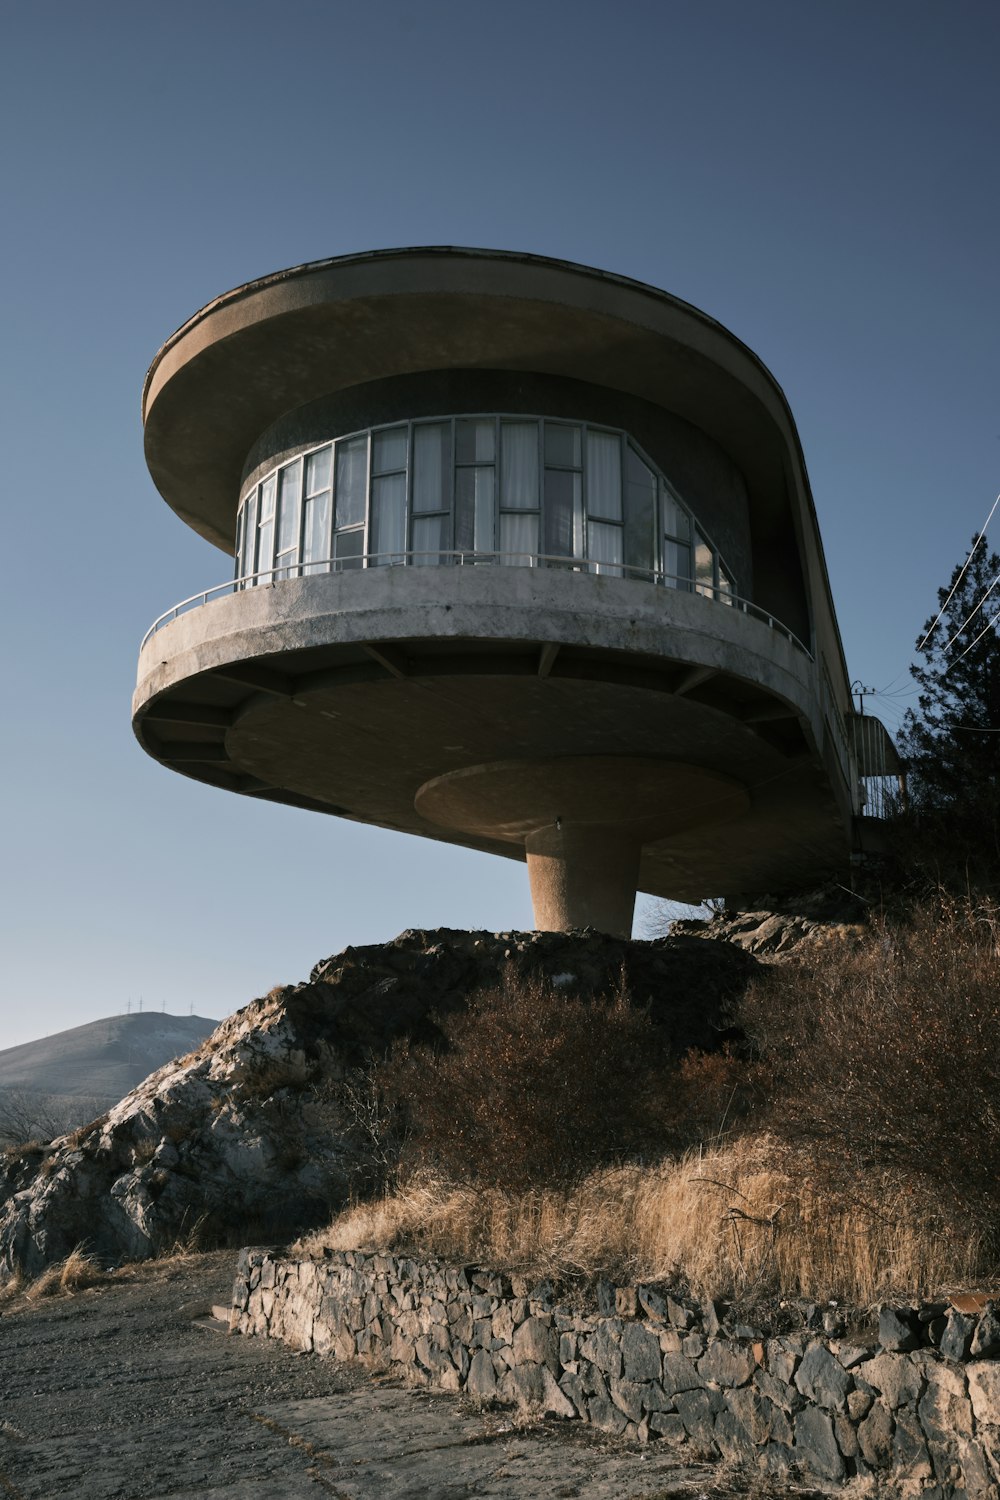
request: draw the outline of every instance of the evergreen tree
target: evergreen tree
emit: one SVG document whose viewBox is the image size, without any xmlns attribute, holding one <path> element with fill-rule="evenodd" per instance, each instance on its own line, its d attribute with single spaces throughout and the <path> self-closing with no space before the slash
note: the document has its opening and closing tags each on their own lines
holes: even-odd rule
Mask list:
<svg viewBox="0 0 1000 1500">
<path fill-rule="evenodd" d="M 975 535 L 965 573 L 959 565 L 937 597 L 943 612 L 935 625 L 929 618 L 917 646 L 924 663 L 911 670 L 921 690 L 917 710 L 908 710 L 900 731 L 900 750 L 906 765 L 910 806 L 919 827 L 940 842 L 942 854 L 971 863 L 981 874 L 1000 872 L 1000 581 L 1000 557 L 987 551 L 984 538 Z"/>
</svg>

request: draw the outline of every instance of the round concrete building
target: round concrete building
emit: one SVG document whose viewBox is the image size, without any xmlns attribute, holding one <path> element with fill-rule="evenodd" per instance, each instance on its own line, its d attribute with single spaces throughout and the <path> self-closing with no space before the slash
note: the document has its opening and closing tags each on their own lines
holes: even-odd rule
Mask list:
<svg viewBox="0 0 1000 1500">
<path fill-rule="evenodd" d="M 528 861 L 537 926 L 629 932 L 636 890 L 692 902 L 719 893 L 787 888 L 844 865 L 865 826 L 865 780 L 896 769 L 887 735 L 870 719 L 859 737 L 801 449 L 785 397 L 760 360 L 715 321 L 664 292 L 620 277 L 539 256 L 448 248 L 375 252 L 309 264 L 244 285 L 208 304 L 165 344 L 150 367 L 143 396 L 146 457 L 156 488 L 184 521 L 235 559 L 235 577 L 168 610 L 142 643 L 133 723 L 143 748 L 167 766 L 222 788 Z"/>
</svg>

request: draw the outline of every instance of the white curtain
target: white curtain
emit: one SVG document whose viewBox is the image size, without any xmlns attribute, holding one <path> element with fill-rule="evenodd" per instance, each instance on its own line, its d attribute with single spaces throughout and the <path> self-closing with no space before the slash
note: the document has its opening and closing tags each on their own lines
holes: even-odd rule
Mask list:
<svg viewBox="0 0 1000 1500">
<path fill-rule="evenodd" d="M 377 564 L 403 563 L 406 546 L 406 516 L 405 512 L 406 482 L 404 473 L 375 479 L 372 488 L 373 514 L 373 534 L 371 546 Z"/>
<path fill-rule="evenodd" d="M 526 514 L 502 514 L 500 522 L 500 549 L 506 559 L 517 565 L 533 565 L 538 552 L 538 516 L 527 512 Z M 520 554 L 508 559 L 507 554 Z"/>
<path fill-rule="evenodd" d="M 592 431 L 587 433 L 587 509 L 589 515 L 616 521 L 622 520 L 621 463 L 621 441 L 618 435 Z"/>
<path fill-rule="evenodd" d="M 448 550 L 446 534 L 449 517 L 445 515 L 433 515 L 424 517 L 416 517 L 413 522 L 412 537 L 412 548 L 415 555 L 412 560 L 415 565 L 435 565 L 448 561 L 438 553 Z"/>
<path fill-rule="evenodd" d="M 450 424 L 422 424 L 414 428 L 412 505 L 415 513 L 437 511 L 448 507 L 448 493 L 446 482 L 447 449 L 450 445 Z"/>
<path fill-rule="evenodd" d="M 598 564 L 596 571 L 621 576 L 622 550 L 623 531 L 622 527 L 591 521 L 588 524 L 588 558 L 594 563 Z"/>
<path fill-rule="evenodd" d="M 501 427 L 501 509 L 538 510 L 538 424 L 534 422 L 502 422 Z"/>
</svg>

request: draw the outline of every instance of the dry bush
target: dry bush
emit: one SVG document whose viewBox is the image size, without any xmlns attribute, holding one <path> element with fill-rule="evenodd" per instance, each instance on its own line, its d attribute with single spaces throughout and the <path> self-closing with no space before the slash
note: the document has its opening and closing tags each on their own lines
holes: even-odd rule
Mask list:
<svg viewBox="0 0 1000 1500">
<path fill-rule="evenodd" d="M 798 1173 L 795 1162 L 774 1138 L 761 1136 L 647 1167 L 636 1164 L 598 1170 L 573 1187 L 531 1188 L 516 1192 L 457 1183 L 424 1174 L 383 1198 L 344 1210 L 329 1228 L 301 1242 L 304 1249 L 378 1249 L 528 1268 L 547 1273 L 597 1274 L 686 1285 L 700 1294 L 754 1300 L 778 1294 L 838 1298 L 866 1305 L 881 1297 L 968 1283 L 980 1265 L 981 1247 L 975 1238 L 946 1240 L 932 1214 L 918 1212 L 905 1188 L 887 1178 L 865 1183 L 866 1194 L 852 1202 L 834 1203 L 819 1183 Z"/>
<path fill-rule="evenodd" d="M 869 940 L 857 949 L 825 952 L 821 963 L 788 963 L 749 990 L 739 1018 L 758 1044 L 770 1076 L 769 1127 L 787 1142 L 811 1149 L 811 1172 L 841 1199 L 886 1171 L 910 1188 L 914 1202 L 926 1197 L 942 1216 L 942 1233 L 989 1235 L 1000 1246 L 1000 970 L 997 909 L 943 897 L 917 910 L 904 926 L 875 921 Z"/>
<path fill-rule="evenodd" d="M 445 1042 L 435 1049 L 402 1042 L 374 1072 L 374 1083 L 384 1104 L 405 1122 L 404 1167 L 429 1168 L 449 1176 L 505 1188 L 552 1183 L 577 1177 L 599 1164 L 661 1148 L 667 1109 L 665 1046 L 648 1013 L 632 1006 L 623 988 L 609 998 L 584 1001 L 535 976 L 522 977 L 510 969 L 501 984 L 472 996 L 465 1011 L 436 1018 Z"/>
</svg>

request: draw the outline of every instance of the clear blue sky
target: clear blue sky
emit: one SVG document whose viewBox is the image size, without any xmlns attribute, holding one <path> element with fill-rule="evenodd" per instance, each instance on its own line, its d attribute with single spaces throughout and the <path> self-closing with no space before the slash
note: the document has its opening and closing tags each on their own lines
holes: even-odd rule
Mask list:
<svg viewBox="0 0 1000 1500">
<path fill-rule="evenodd" d="M 654 283 L 708 311 L 759 353 L 785 390 L 802 435 L 851 673 L 873 687 L 905 691 L 915 635 L 1000 487 L 1000 340 L 997 79 L 1000 9 L 993 1 L 596 0 L 224 3 L 9 0 L 1 7 L 5 81 L 0 101 L 4 518 L 3 953 L 0 1047 L 123 1009 L 127 1002 L 220 1016 L 346 944 L 385 940 L 408 926 L 530 926 L 526 875 L 519 865 L 219 793 L 161 769 L 134 744 L 128 722 L 138 643 L 149 621 L 176 600 L 228 576 L 229 560 L 187 530 L 157 496 L 142 461 L 139 399 L 144 372 L 162 340 L 209 298 L 250 278 L 315 258 L 385 246 L 447 243 L 521 249 L 575 260 Z M 878 705 L 891 726 L 909 699 L 886 695 Z"/>
</svg>

